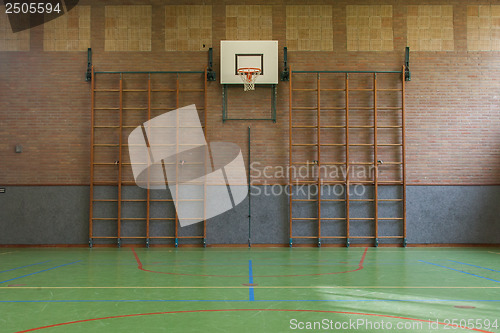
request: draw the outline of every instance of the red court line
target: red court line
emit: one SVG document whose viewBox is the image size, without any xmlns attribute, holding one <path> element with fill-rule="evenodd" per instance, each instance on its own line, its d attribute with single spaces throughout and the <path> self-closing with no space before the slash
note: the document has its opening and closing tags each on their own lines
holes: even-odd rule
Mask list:
<svg viewBox="0 0 500 333">
<path fill-rule="evenodd" d="M 138 269 L 144 271 L 153 273 L 173 275 L 192 276 L 215 277 L 249 277 L 245 275 L 213 275 L 197 274 L 179 273 L 165 272 L 149 270 L 144 268 L 142 263 L 133 246 L 131 249 L 138 265 Z M 309 274 L 293 275 L 269 275 L 253 276 L 254 278 L 259 277 L 257 278 L 264 277 L 294 277 L 311 276 L 328 275 L 349 273 L 359 271 L 364 268 L 363 264 L 368 250 L 366 247 L 356 269 L 338 272 L 322 273 Z"/>
<path fill-rule="evenodd" d="M 170 314 L 196 313 L 219 312 L 261 312 L 265 311 L 278 312 L 295 312 L 318 313 L 342 314 L 368 316 L 397 319 L 427 323 L 437 323 L 446 327 L 453 328 L 460 328 L 477 332 L 492 333 L 494 332 L 462 326 L 422 319 L 397 316 L 368 313 L 352 312 L 337 311 L 317 310 L 307 310 L 285 309 L 206 309 L 202 310 L 195 310 L 173 311 L 151 313 L 135 314 L 113 316 L 80 320 L 56 324 L 44 326 L 16 332 L 17 333 L 22 333 L 35 331 L 50 328 L 63 326 L 80 323 L 88 322 L 111 319 L 134 317 L 157 315 Z"/>
</svg>

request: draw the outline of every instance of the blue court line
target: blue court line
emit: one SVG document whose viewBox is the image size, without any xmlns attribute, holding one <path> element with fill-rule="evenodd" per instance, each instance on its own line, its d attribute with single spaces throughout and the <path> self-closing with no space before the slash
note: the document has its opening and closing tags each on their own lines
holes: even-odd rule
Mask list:
<svg viewBox="0 0 500 333">
<path fill-rule="evenodd" d="M 249 260 L 249 284 L 253 284 L 253 273 L 252 264 L 252 260 Z M 249 300 L 251 301 L 255 301 L 254 293 L 254 289 L 253 286 L 250 286 L 249 291 Z"/>
<path fill-rule="evenodd" d="M 28 274 L 18 277 L 2 281 L 0 281 L 0 284 L 11 281 L 19 279 L 36 274 L 48 271 L 65 266 L 66 266 L 82 261 L 80 260 L 77 261 L 65 264 L 50 268 L 46 269 L 36 272 Z"/>
<path fill-rule="evenodd" d="M 471 264 L 461 262 L 452 260 L 448 260 L 448 261 L 457 263 L 470 266 L 479 268 L 484 269 L 490 271 L 496 272 L 500 272 L 499 270 L 496 270 L 484 267 Z"/>
<path fill-rule="evenodd" d="M 461 273 L 477 277 L 491 281 L 495 282 L 500 283 L 500 281 L 492 279 L 475 274 L 452 268 L 429 262 L 424 261 L 422 260 L 418 260 L 421 262 L 432 265 L 444 268 Z"/>
<path fill-rule="evenodd" d="M 46 261 L 32 264 L 19 267 L 6 270 L 2 271 L 0 271 L 0 273 L 8 272 L 11 271 L 23 268 L 32 266 L 41 264 L 49 262 L 51 260 L 48 260 Z"/>
<path fill-rule="evenodd" d="M 6 301 L 0 300 L 0 303 L 78 303 L 101 302 L 248 302 L 248 300 L 16 300 Z M 431 302 L 500 302 L 500 300 L 486 300 L 464 299 L 435 299 L 431 300 L 425 299 L 410 299 L 406 300 L 402 299 L 388 300 L 371 300 L 356 299 L 352 300 L 255 300 L 255 302 L 423 302 L 421 303 Z"/>
</svg>

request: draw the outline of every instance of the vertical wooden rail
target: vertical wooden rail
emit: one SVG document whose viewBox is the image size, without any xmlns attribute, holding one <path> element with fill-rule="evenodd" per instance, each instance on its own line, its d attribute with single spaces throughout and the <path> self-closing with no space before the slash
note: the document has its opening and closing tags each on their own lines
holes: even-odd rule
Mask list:
<svg viewBox="0 0 500 333">
<path fill-rule="evenodd" d="M 176 154 L 178 157 L 179 151 L 179 111 L 178 113 L 179 105 L 179 72 L 176 75 Z M 178 167 L 178 163 L 179 162 L 175 161 L 176 169 L 176 175 L 177 179 L 175 180 L 176 184 L 176 192 L 175 197 L 179 206 L 180 206 L 181 202 L 178 196 L 179 191 L 178 190 L 178 178 L 179 172 Z M 173 208 L 175 209 L 175 247 L 178 247 L 178 225 L 179 223 L 178 218 L 177 209 Z M 175 208 L 175 202 L 174 205 Z"/>
<path fill-rule="evenodd" d="M 291 68 L 289 68 L 290 75 L 289 82 L 289 169 L 291 170 L 293 165 L 292 154 L 292 83 L 293 73 Z M 289 238 L 289 245 L 291 248 L 293 243 L 292 220 L 292 195 L 293 191 L 292 178 L 292 172 L 289 172 Z"/>
<path fill-rule="evenodd" d="M 345 80 L 345 129 L 345 155 L 346 159 L 345 163 L 346 171 L 345 199 L 346 229 L 346 246 L 349 247 L 350 245 L 350 202 L 349 193 L 350 189 L 349 180 L 349 122 L 349 75 L 350 74 L 346 73 Z"/>
<path fill-rule="evenodd" d="M 207 82 L 207 67 L 205 67 L 204 76 L 204 127 L 205 139 L 208 144 L 210 144 L 208 138 L 207 118 L 208 108 Z M 206 194 L 207 191 L 206 180 L 204 182 L 204 210 L 203 233 L 203 246 L 206 247 L 206 203 L 207 199 Z M 205 164 L 204 169 L 205 174 L 208 174 L 207 166 L 208 164 L 207 157 L 208 159 L 208 149 L 205 154 Z"/>
<path fill-rule="evenodd" d="M 147 194 L 146 205 L 147 209 L 146 216 L 146 247 L 150 248 L 149 247 L 150 239 L 150 168 L 148 167 L 147 175 L 148 179 L 147 184 Z M 149 73 L 148 76 L 148 120 L 147 137 L 150 138 L 150 128 L 151 124 L 150 124 L 149 120 L 151 120 L 151 73 Z M 149 151 L 148 153 L 148 160 L 149 158 Z M 151 163 L 153 162 L 152 160 Z"/>
<path fill-rule="evenodd" d="M 406 124 L 405 101 L 405 79 L 404 75 L 405 71 L 405 66 L 403 66 L 402 71 L 402 167 L 403 199 L 403 246 L 406 247 L 407 243 L 406 215 L 406 140 L 405 135 L 406 137 L 406 127 L 405 122 Z"/>
<path fill-rule="evenodd" d="M 89 213 L 89 247 L 93 247 L 93 202 L 94 180 L 94 115 L 95 109 L 94 111 L 95 103 L 95 83 L 94 68 L 92 65 L 91 74 L 91 125 L 90 156 L 90 197 L 89 204 L 90 202 Z"/>
<path fill-rule="evenodd" d="M 321 138 L 320 134 L 321 128 L 321 117 L 320 112 L 321 114 L 320 91 L 320 75 L 318 72 L 317 77 L 317 169 L 318 173 L 317 178 L 317 208 L 318 230 L 318 247 L 322 246 L 321 245 L 321 174 L 320 176 L 321 170 Z"/>
<path fill-rule="evenodd" d="M 117 216 L 117 246 L 120 247 L 121 245 L 121 214 L 122 192 L 122 161 L 123 129 L 123 75 L 124 74 L 120 73 L 119 92 L 119 142 L 118 147 L 119 145 L 118 160 L 118 194 L 117 211 L 118 209 Z"/>
<path fill-rule="evenodd" d="M 373 73 L 373 78 L 374 110 L 374 125 L 373 132 L 374 138 L 374 211 L 375 233 L 375 246 L 378 247 L 378 233 L 379 229 L 378 220 L 378 122 L 377 113 L 378 115 L 377 108 L 377 73 Z"/>
</svg>

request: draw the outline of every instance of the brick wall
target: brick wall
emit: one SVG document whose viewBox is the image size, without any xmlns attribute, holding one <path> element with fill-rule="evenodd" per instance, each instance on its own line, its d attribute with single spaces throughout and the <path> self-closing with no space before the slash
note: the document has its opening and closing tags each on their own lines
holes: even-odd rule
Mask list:
<svg viewBox="0 0 500 333">
<path fill-rule="evenodd" d="M 466 37 L 475 38 L 471 29 L 468 25 L 468 5 L 482 5 L 480 1 L 443 1 L 440 5 L 453 5 L 453 51 L 416 51 L 411 53 L 412 81 L 406 84 L 407 138 L 407 175 L 409 184 L 485 184 L 500 183 L 500 83 L 499 79 L 500 63 L 498 51 L 468 51 L 468 44 L 478 49 L 482 44 L 468 42 Z M 44 51 L 44 26 L 38 26 L 30 30 L 30 51 L 0 51 L 0 127 L 0 184 L 87 184 L 89 180 L 90 138 L 90 84 L 84 81 L 87 56 L 86 51 L 70 52 Z M 333 51 L 289 51 L 288 60 L 294 70 L 401 70 L 408 33 L 408 6 L 428 5 L 422 2 L 373 1 L 368 4 L 392 5 L 393 51 L 347 51 L 346 5 L 366 5 L 362 1 L 318 1 L 317 5 L 331 5 L 333 20 Z M 207 62 L 207 51 L 165 51 L 165 1 L 128 1 L 127 5 L 152 5 L 151 51 L 105 51 L 105 6 L 100 1 L 82 1 L 80 5 L 91 6 L 91 44 L 95 70 L 152 70 L 203 70 Z M 222 98 L 220 82 L 209 82 L 208 87 L 208 139 L 233 142 L 240 145 L 246 157 L 247 126 L 252 126 L 252 160 L 263 165 L 288 166 L 288 84 L 283 82 L 278 85 L 277 124 L 270 121 L 230 121 L 222 123 Z M 219 41 L 226 38 L 226 5 L 243 5 L 242 1 L 212 1 L 212 41 L 215 69 L 219 76 Z M 272 5 L 272 37 L 279 42 L 280 58 L 287 39 L 286 1 L 273 2 L 261 1 L 262 5 Z M 239 88 L 233 87 L 230 92 L 232 112 L 238 112 L 238 100 L 245 96 Z M 258 88 L 254 94 L 256 99 L 268 99 L 268 89 Z M 491 41 L 495 39 L 494 19 L 492 10 L 488 37 Z M 24 149 L 22 154 L 13 153 L 15 144 L 22 144 Z M 107 1 L 105 5 L 123 5 L 123 1 Z M 285 183 L 285 179 L 272 179 L 271 182 Z M 167 4 L 178 5 L 187 3 L 171 1 Z M 489 42 L 489 49 L 494 50 L 495 42 Z M 431 44 L 423 44 L 425 49 L 432 49 Z M 477 11 L 469 9 L 469 16 Z M 295 0 L 292 5 L 301 5 Z M 200 4 L 194 0 L 189 4 Z"/>
</svg>

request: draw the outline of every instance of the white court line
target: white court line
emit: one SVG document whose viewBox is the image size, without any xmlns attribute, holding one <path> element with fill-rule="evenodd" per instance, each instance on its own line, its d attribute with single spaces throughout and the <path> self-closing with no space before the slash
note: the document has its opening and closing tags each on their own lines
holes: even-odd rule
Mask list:
<svg viewBox="0 0 500 333">
<path fill-rule="evenodd" d="M 500 254 L 500 253 L 489 251 L 487 252 L 489 253 L 496 254 Z"/>
<path fill-rule="evenodd" d="M 8 252 L 0 253 L 0 255 L 3 255 L 17 252 L 18 251 L 14 251 L 12 252 Z"/>
<path fill-rule="evenodd" d="M 483 287 L 469 286 L 461 287 L 439 286 L 360 286 L 253 286 L 253 288 L 260 289 L 500 289 L 500 287 Z M 212 286 L 214 287 L 206 286 L 162 286 L 158 287 L 138 286 L 128 287 L 122 286 L 94 287 L 39 287 L 25 287 L 22 286 L 18 287 L 0 287 L 0 289 L 248 289 L 248 286 Z"/>
</svg>

